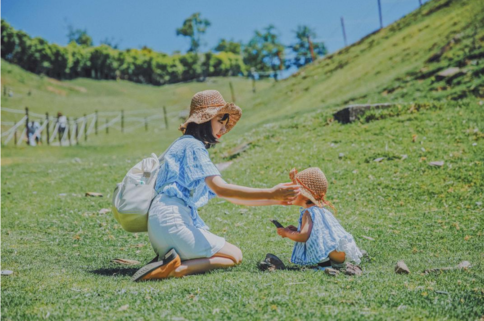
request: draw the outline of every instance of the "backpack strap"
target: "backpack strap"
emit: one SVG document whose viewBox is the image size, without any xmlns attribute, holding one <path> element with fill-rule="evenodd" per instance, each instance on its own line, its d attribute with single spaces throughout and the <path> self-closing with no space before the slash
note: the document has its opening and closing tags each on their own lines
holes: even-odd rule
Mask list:
<svg viewBox="0 0 484 321">
<path fill-rule="evenodd" d="M 158 157 L 159 162 L 160 160 L 160 164 L 163 160 L 165 155 L 174 144 L 178 141 L 183 138 L 183 137 L 184 136 L 180 137 L 173 141 L 169 147 L 159 156 Z"/>
</svg>

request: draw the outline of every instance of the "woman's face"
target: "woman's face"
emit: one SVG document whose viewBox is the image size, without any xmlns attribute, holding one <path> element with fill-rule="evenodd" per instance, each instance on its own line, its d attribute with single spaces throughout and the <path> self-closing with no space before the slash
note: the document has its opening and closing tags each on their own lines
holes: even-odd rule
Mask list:
<svg viewBox="0 0 484 321">
<path fill-rule="evenodd" d="M 228 117 L 223 117 L 226 115 L 222 114 L 217 116 L 211 120 L 212 132 L 214 136 L 218 139 L 220 139 L 223 134 L 225 134 L 226 130 L 226 126 L 229 119 Z M 225 118 L 224 120 L 222 119 Z"/>
</svg>

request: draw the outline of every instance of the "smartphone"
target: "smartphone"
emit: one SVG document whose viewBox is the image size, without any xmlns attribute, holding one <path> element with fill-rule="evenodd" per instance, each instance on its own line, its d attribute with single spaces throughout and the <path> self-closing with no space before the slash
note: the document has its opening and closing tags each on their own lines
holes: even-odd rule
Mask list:
<svg viewBox="0 0 484 321">
<path fill-rule="evenodd" d="M 276 220 L 271 219 L 270 221 L 278 228 L 284 228 L 282 224 L 281 224 Z"/>
</svg>

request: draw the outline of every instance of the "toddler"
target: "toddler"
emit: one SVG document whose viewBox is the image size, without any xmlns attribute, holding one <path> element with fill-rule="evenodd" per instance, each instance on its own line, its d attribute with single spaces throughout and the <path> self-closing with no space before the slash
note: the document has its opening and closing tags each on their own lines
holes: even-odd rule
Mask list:
<svg viewBox="0 0 484 321">
<path fill-rule="evenodd" d="M 313 167 L 304 170 L 298 173 L 296 169 L 292 169 L 290 173 L 291 180 L 300 187 L 300 194 L 292 204 L 301 206 L 299 222 L 299 228 L 291 225 L 284 228 L 278 228 L 277 233 L 284 238 L 284 236 L 296 242 L 294 248 L 291 259 L 292 263 L 300 265 L 317 265 L 321 267 L 333 266 L 334 267 L 342 267 L 346 259 L 351 260 L 359 264 L 362 253 L 356 245 L 352 235 L 346 232 L 330 211 L 326 207 L 334 208 L 326 198 L 328 183 L 324 174 L 319 168 Z"/>
</svg>

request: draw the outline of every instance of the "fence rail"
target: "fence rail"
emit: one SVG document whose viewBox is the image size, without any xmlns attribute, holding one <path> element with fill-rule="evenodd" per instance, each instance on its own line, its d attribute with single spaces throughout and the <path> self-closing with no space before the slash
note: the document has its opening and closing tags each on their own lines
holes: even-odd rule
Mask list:
<svg viewBox="0 0 484 321">
<path fill-rule="evenodd" d="M 18 121 L 1 121 L 2 130 L 1 137 L 3 145 L 7 145 L 13 139 L 16 146 L 20 145 L 23 142 L 31 146 L 35 146 L 44 140 L 47 145 L 64 146 L 78 145 L 83 138 L 86 142 L 89 136 L 96 135 L 105 131 L 105 134 L 109 134 L 110 129 L 118 130 L 122 133 L 130 133 L 144 127 L 145 131 L 148 131 L 149 127 L 168 128 L 168 123 L 166 107 L 163 107 L 163 111 L 158 114 L 148 114 L 156 111 L 153 109 L 130 111 L 104 111 L 96 112 L 75 118 L 69 118 L 61 114 L 56 117 L 49 117 L 48 112 L 44 115 L 30 111 L 28 107 L 23 110 L 19 109 L 7 108 L 1 107 L 1 113 L 21 114 L 25 115 Z M 146 116 L 138 116 L 140 115 L 147 114 Z M 4 131 L 7 126 L 8 129 Z"/>
</svg>

